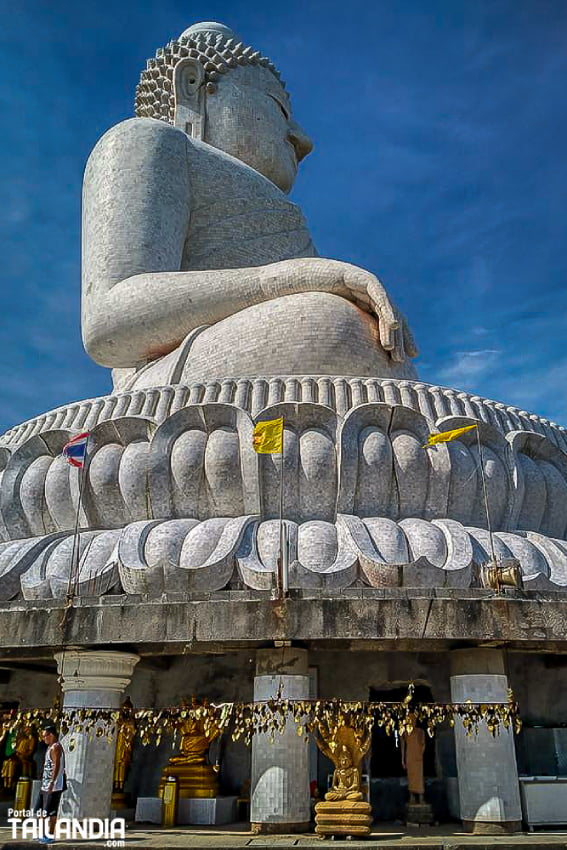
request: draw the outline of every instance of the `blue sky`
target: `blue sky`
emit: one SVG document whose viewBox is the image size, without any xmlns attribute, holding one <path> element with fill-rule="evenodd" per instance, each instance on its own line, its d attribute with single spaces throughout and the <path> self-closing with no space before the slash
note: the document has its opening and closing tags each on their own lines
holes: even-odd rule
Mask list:
<svg viewBox="0 0 567 850">
<path fill-rule="evenodd" d="M 567 4 L 562 0 L 368 0 L 316 2 L 312 0 L 198 0 L 124 0 L 110 5 L 99 0 L 19 0 L 15 4 L 0 0 L 2 73 L 0 79 L 2 137 L 0 222 L 2 319 L 0 324 L 2 400 L 0 430 L 60 404 L 109 392 L 110 374 L 93 364 L 82 351 L 79 326 L 80 274 L 80 199 L 82 171 L 91 147 L 107 128 L 132 114 L 134 89 L 146 59 L 195 20 L 220 20 L 234 27 L 247 42 L 269 54 L 281 70 L 291 93 L 295 114 L 314 138 L 316 149 L 303 165 L 293 197 L 305 210 L 320 254 L 362 265 L 380 276 L 408 317 L 420 348 L 419 369 L 422 380 L 456 387 L 519 406 L 567 425 L 567 353 L 565 342 L 567 303 L 567 106 Z"/>
</svg>

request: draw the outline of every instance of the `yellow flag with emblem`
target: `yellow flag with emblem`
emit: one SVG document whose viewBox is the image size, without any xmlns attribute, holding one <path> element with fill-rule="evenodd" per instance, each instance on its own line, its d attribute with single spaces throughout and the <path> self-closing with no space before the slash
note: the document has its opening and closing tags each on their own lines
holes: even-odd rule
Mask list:
<svg viewBox="0 0 567 850">
<path fill-rule="evenodd" d="M 477 427 L 475 423 L 474 425 L 467 426 L 436 434 L 429 434 L 428 441 L 422 448 L 427 448 L 441 443 L 448 442 Z"/>
<path fill-rule="evenodd" d="M 257 423 L 254 428 L 253 437 L 253 448 L 257 453 L 274 454 L 282 453 L 283 449 L 283 417 L 277 419 Z"/>
</svg>

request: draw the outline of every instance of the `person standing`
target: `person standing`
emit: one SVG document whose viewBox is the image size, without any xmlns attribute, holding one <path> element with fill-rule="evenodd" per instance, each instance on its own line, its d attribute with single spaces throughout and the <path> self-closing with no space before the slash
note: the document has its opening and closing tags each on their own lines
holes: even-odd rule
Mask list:
<svg viewBox="0 0 567 850">
<path fill-rule="evenodd" d="M 45 835 L 39 841 L 46 844 L 54 842 L 54 834 L 61 795 L 64 789 L 65 767 L 65 756 L 63 748 L 59 740 L 57 729 L 53 726 L 46 726 L 42 732 L 42 738 L 47 747 L 45 756 L 40 795 L 42 809 L 45 813 Z"/>
</svg>

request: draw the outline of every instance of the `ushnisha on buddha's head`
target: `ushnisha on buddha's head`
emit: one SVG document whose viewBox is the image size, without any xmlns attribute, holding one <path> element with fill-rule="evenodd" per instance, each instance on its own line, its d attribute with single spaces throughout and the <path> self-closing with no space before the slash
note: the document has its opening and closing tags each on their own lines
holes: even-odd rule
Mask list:
<svg viewBox="0 0 567 850">
<path fill-rule="evenodd" d="M 165 121 L 183 130 L 189 135 L 229 154 L 244 162 L 269 179 L 283 191 L 288 192 L 294 183 L 298 164 L 312 149 L 312 141 L 292 118 L 290 101 L 278 71 L 269 59 L 241 42 L 232 30 L 222 24 L 205 22 L 190 27 L 176 40 L 156 52 L 155 58 L 149 60 L 136 90 L 135 113 L 137 117 L 147 117 Z"/>
</svg>

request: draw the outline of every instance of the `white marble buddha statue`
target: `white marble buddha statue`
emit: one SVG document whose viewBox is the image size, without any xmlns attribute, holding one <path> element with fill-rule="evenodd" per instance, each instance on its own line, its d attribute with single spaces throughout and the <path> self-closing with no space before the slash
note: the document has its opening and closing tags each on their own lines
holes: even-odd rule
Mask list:
<svg viewBox="0 0 567 850">
<path fill-rule="evenodd" d="M 271 61 L 241 43 L 223 24 L 205 23 L 192 26 L 148 63 L 137 90 L 136 117 L 114 127 L 101 138 L 89 158 L 84 179 L 83 218 L 83 338 L 86 349 L 97 363 L 112 368 L 116 390 L 242 376 L 303 375 L 344 375 L 416 378 L 410 358 L 416 354 L 409 330 L 378 278 L 363 268 L 318 256 L 301 211 L 286 197 L 295 180 L 298 164 L 312 149 L 312 142 L 292 117 L 289 98 Z"/>
</svg>

